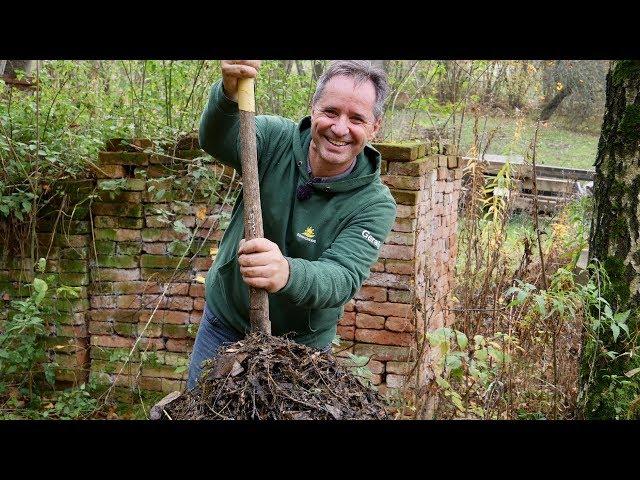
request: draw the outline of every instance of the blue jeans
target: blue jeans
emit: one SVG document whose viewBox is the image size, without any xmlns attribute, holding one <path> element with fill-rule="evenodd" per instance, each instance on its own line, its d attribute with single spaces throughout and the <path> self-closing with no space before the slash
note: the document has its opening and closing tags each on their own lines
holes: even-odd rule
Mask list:
<svg viewBox="0 0 640 480">
<path fill-rule="evenodd" d="M 234 330 L 223 325 L 219 318 L 205 304 L 205 309 L 203 315 L 196 337 L 191 356 L 189 367 L 189 372 L 187 384 L 187 389 L 190 390 L 195 387 L 202 370 L 201 365 L 203 361 L 214 357 L 218 349 L 221 345 L 234 343 L 242 339 L 243 335 Z"/>
<path fill-rule="evenodd" d="M 200 376 L 202 370 L 201 365 L 203 361 L 215 357 L 218 349 L 221 345 L 234 343 L 245 337 L 237 331 L 223 325 L 219 318 L 211 311 L 206 303 L 203 315 L 196 337 L 191 356 L 189 367 L 189 371 L 187 385 L 187 389 L 190 390 L 194 388 Z M 324 354 L 331 352 L 331 343 L 320 351 Z"/>
</svg>

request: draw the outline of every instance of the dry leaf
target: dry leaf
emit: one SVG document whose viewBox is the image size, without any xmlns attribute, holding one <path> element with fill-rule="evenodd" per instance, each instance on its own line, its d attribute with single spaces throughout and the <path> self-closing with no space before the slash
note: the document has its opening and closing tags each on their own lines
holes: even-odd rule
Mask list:
<svg viewBox="0 0 640 480">
<path fill-rule="evenodd" d="M 203 206 L 196 211 L 196 217 L 200 220 L 205 220 L 207 216 L 206 213 L 206 206 Z"/>
</svg>

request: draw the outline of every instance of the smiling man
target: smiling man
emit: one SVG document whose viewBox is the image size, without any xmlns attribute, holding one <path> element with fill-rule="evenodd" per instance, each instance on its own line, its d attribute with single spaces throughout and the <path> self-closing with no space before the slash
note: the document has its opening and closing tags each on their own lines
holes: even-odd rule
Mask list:
<svg viewBox="0 0 640 480">
<path fill-rule="evenodd" d="M 388 189 L 380 180 L 381 155 L 368 144 L 380 129 L 384 102 L 388 89 L 385 73 L 362 61 L 336 61 L 320 76 L 312 102 L 312 113 L 297 124 L 280 116 L 256 115 L 256 127 L 260 192 L 265 237 L 244 242 L 243 203 L 241 195 L 234 206 L 231 220 L 206 280 L 206 307 L 198 332 L 190 362 L 188 388 L 193 388 L 200 373 L 201 362 L 213 356 L 220 345 L 241 340 L 249 331 L 248 285 L 269 291 L 269 313 L 273 335 L 289 335 L 294 341 L 328 352 L 345 304 L 357 293 L 379 255 L 379 251 L 395 220 L 395 203 Z M 214 84 L 200 124 L 200 143 L 203 149 L 220 161 L 241 173 L 237 95 L 237 78 L 256 77 L 260 61 L 223 61 L 221 65 L 223 80 Z"/>
</svg>

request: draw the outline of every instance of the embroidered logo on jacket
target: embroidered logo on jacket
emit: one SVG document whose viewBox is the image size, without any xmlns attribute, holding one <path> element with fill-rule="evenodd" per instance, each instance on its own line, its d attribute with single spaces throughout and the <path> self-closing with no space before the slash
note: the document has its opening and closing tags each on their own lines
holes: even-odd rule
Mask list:
<svg viewBox="0 0 640 480">
<path fill-rule="evenodd" d="M 362 237 L 372 244 L 378 249 L 380 249 L 381 243 L 381 242 L 373 237 L 368 230 L 363 230 L 362 233 Z"/>
<path fill-rule="evenodd" d="M 297 236 L 302 239 L 313 243 L 316 243 L 315 237 L 315 233 L 314 229 L 310 226 L 305 229 L 305 231 L 301 233 L 297 233 Z"/>
</svg>

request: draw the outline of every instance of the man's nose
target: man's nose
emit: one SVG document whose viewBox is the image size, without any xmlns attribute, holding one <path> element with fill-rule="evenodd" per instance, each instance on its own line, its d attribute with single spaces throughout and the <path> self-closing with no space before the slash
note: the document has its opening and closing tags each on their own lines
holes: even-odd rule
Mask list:
<svg viewBox="0 0 640 480">
<path fill-rule="evenodd" d="M 335 119 L 335 121 L 332 126 L 332 132 L 337 136 L 343 136 L 347 135 L 349 131 L 348 124 L 348 120 L 344 116 L 340 116 Z"/>
</svg>

